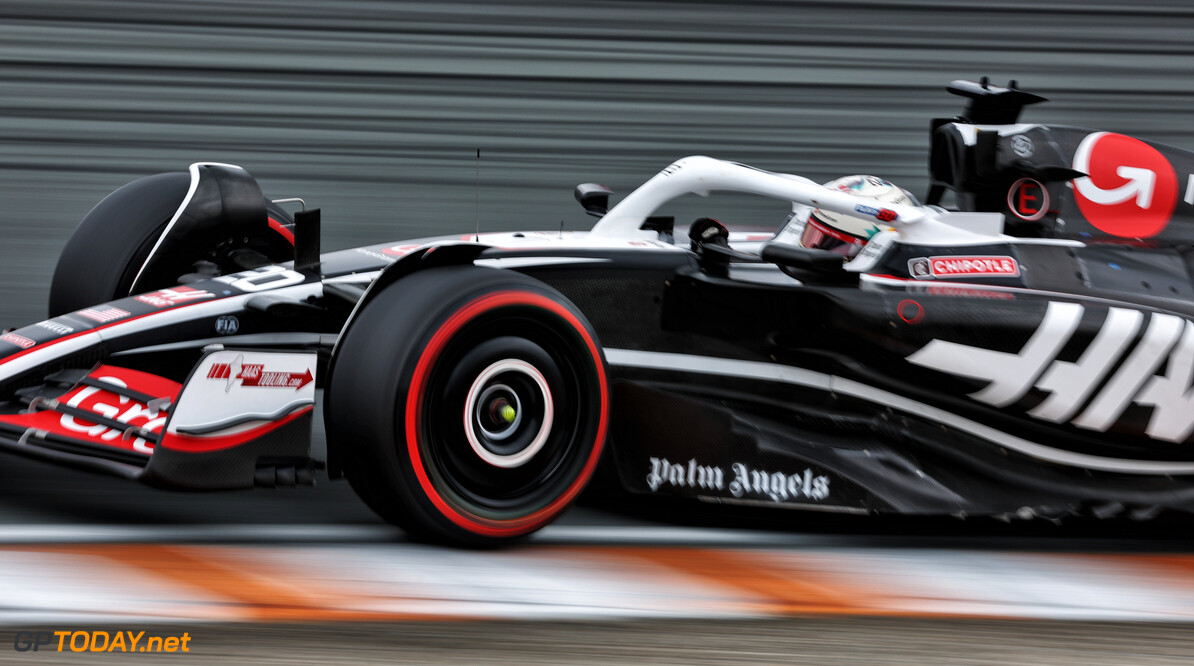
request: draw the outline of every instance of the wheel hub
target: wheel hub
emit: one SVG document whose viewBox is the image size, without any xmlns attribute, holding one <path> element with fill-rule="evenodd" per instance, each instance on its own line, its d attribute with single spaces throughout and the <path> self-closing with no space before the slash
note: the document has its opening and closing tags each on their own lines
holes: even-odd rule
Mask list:
<svg viewBox="0 0 1194 666">
<path fill-rule="evenodd" d="M 516 432 L 522 420 L 521 402 L 516 392 L 505 384 L 494 384 L 484 389 L 477 401 L 477 418 L 482 434 L 490 440 L 499 441 L 507 439 Z"/>
</svg>

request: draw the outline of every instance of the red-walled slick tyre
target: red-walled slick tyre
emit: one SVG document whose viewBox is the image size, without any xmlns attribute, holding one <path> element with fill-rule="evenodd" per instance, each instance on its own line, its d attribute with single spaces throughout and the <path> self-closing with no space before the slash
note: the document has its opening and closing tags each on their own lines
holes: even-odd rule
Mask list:
<svg viewBox="0 0 1194 666">
<path fill-rule="evenodd" d="M 324 401 L 329 443 L 342 458 L 345 474 L 362 499 L 382 517 L 401 526 L 417 539 L 465 545 L 495 545 L 530 534 L 555 519 L 583 489 L 597 466 L 609 420 L 609 398 L 604 358 L 594 331 L 574 305 L 547 285 L 516 272 L 468 266 L 427 269 L 392 283 L 368 302 L 339 341 Z"/>
</svg>

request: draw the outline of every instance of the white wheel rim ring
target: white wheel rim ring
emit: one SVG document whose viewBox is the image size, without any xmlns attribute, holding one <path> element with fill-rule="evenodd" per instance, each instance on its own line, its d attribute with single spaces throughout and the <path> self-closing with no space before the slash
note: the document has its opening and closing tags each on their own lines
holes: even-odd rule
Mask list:
<svg viewBox="0 0 1194 666">
<path fill-rule="evenodd" d="M 485 462 L 496 467 L 509 469 L 521 466 L 533 458 L 545 446 L 553 421 L 553 403 L 550 390 L 545 378 L 534 366 L 520 359 L 503 359 L 492 364 L 479 374 L 470 387 L 468 392 L 464 410 L 464 425 L 466 438 L 475 454 Z M 544 417 L 539 430 L 529 445 L 518 452 L 508 455 L 503 455 L 492 452 L 483 445 L 477 435 L 472 416 L 482 388 L 491 378 L 505 372 L 516 372 L 531 378 L 538 387 L 544 400 Z"/>
</svg>

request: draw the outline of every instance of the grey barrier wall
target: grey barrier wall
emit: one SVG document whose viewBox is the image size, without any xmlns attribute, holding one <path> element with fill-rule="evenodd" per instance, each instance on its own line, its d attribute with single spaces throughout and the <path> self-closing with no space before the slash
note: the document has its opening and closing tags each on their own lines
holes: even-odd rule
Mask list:
<svg viewBox="0 0 1194 666">
<path fill-rule="evenodd" d="M 249 169 L 272 197 L 301 196 L 324 210 L 325 249 L 470 229 L 585 228 L 590 221 L 570 197 L 575 183 L 598 180 L 624 193 L 680 155 L 706 154 L 825 180 L 849 173 L 876 173 L 923 194 L 929 118 L 957 113 L 961 100 L 943 93 L 948 80 L 988 75 L 999 84 L 1011 79 L 1054 100 L 1025 113 L 1030 120 L 1096 127 L 1194 148 L 1194 9 L 1186 2 L 872 0 L 832 2 L 400 2 L 269 0 L 191 2 L 48 0 L 0 5 L 0 328 L 41 318 L 55 257 L 77 220 L 106 193 L 133 178 L 205 160 L 237 163 Z M 708 203 L 716 214 L 755 221 L 782 220 L 783 209 L 731 199 Z"/>
</svg>

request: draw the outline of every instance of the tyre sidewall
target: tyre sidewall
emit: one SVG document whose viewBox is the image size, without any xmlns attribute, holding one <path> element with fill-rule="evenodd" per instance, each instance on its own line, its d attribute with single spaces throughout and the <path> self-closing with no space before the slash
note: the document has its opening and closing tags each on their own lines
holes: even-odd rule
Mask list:
<svg viewBox="0 0 1194 666">
<path fill-rule="evenodd" d="M 134 277 L 186 194 L 190 179 L 187 173 L 167 173 L 142 178 L 118 189 L 94 207 L 79 224 L 61 252 L 51 282 L 48 309 L 51 317 L 128 295 Z"/>
<path fill-rule="evenodd" d="M 380 292 L 358 316 L 340 342 L 325 402 L 329 415 L 329 438 L 344 456 L 350 481 L 374 511 L 420 536 L 476 544 L 494 543 L 529 534 L 552 520 L 576 497 L 596 468 L 608 422 L 608 390 L 604 359 L 595 334 L 576 307 L 545 284 L 516 272 L 469 266 L 434 269 L 403 278 Z M 471 501 L 444 479 L 444 460 L 428 433 L 437 428 L 463 428 L 463 424 L 426 423 L 428 403 L 439 398 L 427 395 L 450 370 L 450 364 L 461 359 L 462 343 L 487 325 L 500 326 L 512 314 L 531 318 L 573 344 L 570 376 L 577 377 L 578 390 L 568 398 L 576 403 L 572 412 L 579 435 L 560 447 L 571 458 L 562 461 L 535 502 L 506 511 Z"/>
</svg>

